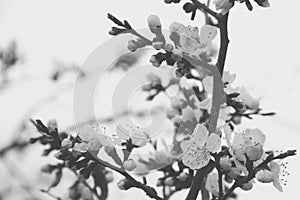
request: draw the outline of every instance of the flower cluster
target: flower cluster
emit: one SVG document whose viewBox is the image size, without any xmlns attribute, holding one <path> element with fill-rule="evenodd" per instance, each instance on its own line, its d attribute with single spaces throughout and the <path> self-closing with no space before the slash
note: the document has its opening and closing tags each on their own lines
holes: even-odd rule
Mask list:
<svg viewBox="0 0 300 200">
<path fill-rule="evenodd" d="M 88 125 L 78 128 L 75 134 L 68 134 L 64 132 L 58 132 L 56 121 L 51 121 L 46 127 L 40 120 L 32 121 L 42 136 L 32 139 L 32 143 L 38 141 L 50 147 L 43 152 L 48 156 L 50 152 L 55 151 L 55 157 L 62 162 L 55 165 L 48 165 L 42 169 L 48 173 L 56 172 L 56 180 L 49 188 L 55 187 L 59 182 L 62 176 L 62 168 L 68 168 L 78 175 L 78 179 L 70 189 L 72 195 L 79 193 L 81 198 L 90 199 L 87 180 L 92 177 L 96 186 L 89 191 L 100 199 L 107 199 L 107 184 L 112 181 L 111 169 L 124 176 L 117 184 L 121 190 L 127 190 L 133 187 L 141 189 L 150 197 L 158 200 L 162 199 L 154 188 L 148 185 L 146 177 L 150 171 L 157 170 L 163 174 L 157 181 L 157 187 L 162 187 L 163 199 L 169 199 L 172 194 L 181 190 L 191 188 L 186 199 L 196 199 L 199 189 L 204 194 L 208 193 L 214 199 L 224 200 L 230 197 L 235 197 L 234 191 L 237 187 L 246 190 L 251 190 L 255 182 L 272 183 L 279 191 L 283 191 L 283 187 L 286 183 L 285 176 L 289 175 L 283 159 L 296 154 L 296 150 L 291 150 L 281 153 L 265 150 L 266 135 L 259 128 L 249 128 L 241 131 L 239 125 L 244 117 L 250 119 L 255 115 L 270 116 L 275 114 L 262 112 L 260 105 L 259 98 L 252 97 L 245 88 L 234 86 L 236 75 L 224 70 L 224 66 L 228 42 L 227 26 L 228 14 L 236 2 L 246 4 L 248 9 L 252 10 L 251 0 L 217 0 L 213 2 L 217 12 L 197 0 L 193 0 L 182 7 L 187 13 L 191 13 L 194 20 L 196 11 L 200 10 L 215 18 L 217 25 L 208 20 L 207 24 L 201 27 L 186 26 L 174 21 L 169 27 L 169 32 L 167 36 L 163 34 L 161 21 L 158 16 L 152 15 L 148 17 L 147 23 L 153 38 L 149 39 L 138 33 L 126 20 L 122 22 L 109 13 L 108 18 L 117 25 L 109 33 L 114 36 L 127 33 L 135 35 L 136 39 L 128 41 L 128 50 L 134 52 L 146 46 L 150 46 L 158 52 L 150 57 L 150 61 L 154 67 L 159 67 L 164 63 L 168 64 L 171 76 L 166 85 L 158 74 L 151 73 L 146 77 L 148 81 L 141 89 L 149 94 L 146 100 L 151 101 L 160 93 L 165 94 L 170 101 L 170 107 L 166 114 L 174 129 L 170 144 L 163 143 L 164 148 L 158 148 L 158 142 L 151 139 L 149 134 L 139 127 L 134 125 L 116 125 L 116 130 L 112 133 L 106 133 L 105 127 L 93 126 Z M 221 38 L 221 48 L 215 65 L 215 59 L 211 51 L 214 40 L 220 34 Z M 136 149 L 142 149 L 150 146 L 154 147 L 148 156 L 136 158 L 131 153 Z M 136 181 L 129 173 L 140 171 L 143 182 Z M 252 0 L 264 8 L 269 6 L 268 0 Z M 171 96 L 166 93 L 170 86 L 176 88 L 176 96 Z M 165 3 L 179 3 L 179 0 L 165 0 Z M 220 91 L 216 80 L 220 76 Z M 96 192 L 99 187 L 102 193 Z M 218 70 L 217 77 L 214 70 Z"/>
</svg>

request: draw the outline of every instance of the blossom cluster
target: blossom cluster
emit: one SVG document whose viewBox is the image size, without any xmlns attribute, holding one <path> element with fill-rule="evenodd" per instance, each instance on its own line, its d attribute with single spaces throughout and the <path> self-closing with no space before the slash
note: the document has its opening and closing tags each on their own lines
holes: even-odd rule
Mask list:
<svg viewBox="0 0 300 200">
<path fill-rule="evenodd" d="M 32 143 L 38 141 L 49 146 L 43 153 L 48 156 L 51 151 L 56 151 L 55 157 L 62 162 L 56 165 L 49 165 L 43 170 L 50 173 L 56 170 L 56 182 L 51 185 L 49 189 L 56 186 L 61 178 L 63 168 L 67 167 L 80 176 L 80 184 L 77 180 L 71 188 L 86 194 L 86 188 L 81 184 L 92 175 L 96 186 L 101 189 L 101 199 L 105 199 L 107 195 L 107 184 L 112 181 L 111 169 L 124 176 L 117 184 L 120 189 L 125 190 L 134 187 L 142 189 L 149 197 L 161 200 L 155 189 L 147 184 L 146 176 L 150 171 L 157 170 L 164 174 L 157 181 L 157 187 L 162 187 L 164 199 L 168 199 L 173 193 L 189 188 L 194 189 L 196 184 L 205 185 L 204 191 L 208 191 L 212 198 L 222 200 L 233 195 L 234 189 L 239 187 L 244 190 L 252 190 L 254 182 L 272 183 L 277 190 L 282 191 L 288 174 L 284 161 L 285 157 L 294 156 L 297 151 L 291 150 L 282 153 L 278 153 L 265 149 L 266 135 L 259 128 L 249 128 L 242 130 L 239 126 L 244 118 L 252 119 L 254 115 L 273 116 L 274 112 L 263 112 L 260 106 L 260 99 L 254 97 L 243 87 L 233 86 L 237 75 L 227 71 L 222 71 L 224 66 L 220 67 L 219 58 L 216 65 L 212 64 L 216 60 L 213 50 L 214 39 L 220 34 L 219 27 L 212 23 L 206 24 L 200 28 L 192 26 L 186 26 L 178 22 L 174 22 L 170 25 L 168 34 L 163 33 L 161 19 L 155 15 L 149 16 L 147 20 L 148 27 L 153 37 L 149 39 L 138 33 L 125 19 L 124 23 L 109 13 L 108 18 L 117 25 L 108 32 L 114 36 L 127 33 L 135 35 L 136 39 L 129 40 L 127 46 L 129 51 L 134 52 L 149 45 L 157 52 L 148 59 L 152 65 L 157 68 L 166 64 L 171 74 L 166 84 L 158 74 L 150 73 L 146 78 L 149 82 L 142 87 L 142 91 L 148 94 L 147 101 L 153 101 L 158 94 L 166 95 L 171 102 L 165 117 L 171 122 L 174 133 L 168 144 L 163 141 L 163 148 L 158 148 L 158 142 L 153 140 L 150 133 L 135 125 L 121 124 L 116 124 L 115 131 L 108 133 L 105 127 L 98 125 L 88 125 L 78 128 L 75 133 L 58 132 L 56 122 L 50 122 L 46 127 L 40 120 L 32 121 L 42 136 L 32 139 Z M 236 2 L 243 3 L 251 10 L 252 6 L 250 0 L 215 0 L 214 3 L 217 13 L 196 0 L 185 4 L 183 8 L 186 12 L 195 14 L 196 10 L 200 8 L 216 18 L 220 24 L 222 17 L 226 16 Z M 146 157 L 134 158 L 131 152 L 151 145 L 154 150 Z M 221 89 L 216 102 L 216 81 L 217 77 L 221 77 Z M 130 174 L 138 171 L 143 178 L 143 183 L 134 179 Z M 270 6 L 268 0 L 254 0 L 259 6 L 266 7 Z M 176 96 L 171 96 L 167 94 L 171 87 L 177 91 Z M 179 0 L 165 0 L 166 3 L 179 3 Z M 218 69 L 219 76 L 215 76 L 213 69 Z M 93 195 L 100 196 L 94 189 Z"/>
</svg>

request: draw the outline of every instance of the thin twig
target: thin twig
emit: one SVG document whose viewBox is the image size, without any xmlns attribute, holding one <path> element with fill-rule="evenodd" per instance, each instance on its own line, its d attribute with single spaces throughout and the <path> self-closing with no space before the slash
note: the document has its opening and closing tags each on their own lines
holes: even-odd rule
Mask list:
<svg viewBox="0 0 300 200">
<path fill-rule="evenodd" d="M 91 154 L 90 154 L 95 162 L 96 162 L 103 166 L 111 169 L 117 172 L 122 175 L 128 180 L 131 182 L 131 187 L 139 188 L 139 189 L 143 190 L 146 194 L 147 195 L 151 198 L 158 200 L 163 200 L 163 198 L 159 197 L 157 194 L 157 193 L 154 188 L 151 187 L 140 182 L 135 179 L 129 174 L 124 170 L 123 169 L 119 169 L 110 165 L 108 165 L 100 160 L 95 155 Z"/>
<path fill-rule="evenodd" d="M 204 3 L 202 3 L 197 0 L 191 0 L 197 8 L 197 9 L 201 10 L 201 11 L 209 14 L 215 18 L 218 19 L 219 17 L 219 13 L 216 12 L 207 7 Z"/>
<path fill-rule="evenodd" d="M 246 177 L 238 177 L 234 183 L 225 194 L 225 195 L 220 198 L 219 200 L 226 200 L 232 193 L 235 189 L 242 186 L 243 184 L 248 182 L 253 179 L 258 171 L 266 167 L 271 161 L 279 159 L 284 159 L 284 158 L 296 155 L 296 150 L 290 150 L 286 152 L 285 152 L 274 157 L 272 152 L 261 164 L 260 164 L 252 170 L 249 173 Z"/>
</svg>

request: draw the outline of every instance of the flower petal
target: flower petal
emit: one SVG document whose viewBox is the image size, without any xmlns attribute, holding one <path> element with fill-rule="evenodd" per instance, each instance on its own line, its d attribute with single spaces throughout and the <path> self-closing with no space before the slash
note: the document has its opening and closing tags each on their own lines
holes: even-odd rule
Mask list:
<svg viewBox="0 0 300 200">
<path fill-rule="evenodd" d="M 280 165 L 279 165 L 275 162 L 271 161 L 273 162 L 270 162 L 270 169 L 274 175 L 278 177 L 279 175 L 280 169 Z"/>
<path fill-rule="evenodd" d="M 283 189 L 279 181 L 279 179 L 274 179 L 273 181 L 273 185 L 278 191 L 283 192 Z"/>
<path fill-rule="evenodd" d="M 199 38 L 200 42 L 203 46 L 204 47 L 205 47 L 210 44 L 211 44 L 212 40 L 216 37 L 217 33 L 217 28 L 213 26 L 209 25 L 204 25 L 201 29 L 200 35 Z"/>
<path fill-rule="evenodd" d="M 212 133 L 208 138 L 206 144 L 206 146 L 207 150 L 213 153 L 217 152 L 220 148 L 221 144 L 221 141 L 220 136 L 214 133 Z"/>
<path fill-rule="evenodd" d="M 207 128 L 201 124 L 197 124 L 197 125 L 194 130 L 193 135 L 195 139 L 195 142 L 198 144 L 196 145 L 202 146 L 204 145 L 207 139 L 209 133 L 208 132 Z"/>
<path fill-rule="evenodd" d="M 192 169 L 199 169 L 205 166 L 209 163 L 210 159 L 210 155 L 209 152 L 205 152 L 204 154 L 203 152 L 199 154 L 195 157 L 194 156 L 192 160 L 191 157 L 187 156 L 188 157 L 184 156 L 183 156 L 182 160 L 184 164 L 185 165 Z"/>
<path fill-rule="evenodd" d="M 248 139 L 249 138 L 253 145 L 256 145 L 261 144 L 263 146 L 266 139 L 266 137 L 264 133 L 259 129 L 255 128 L 257 129 L 246 129 L 245 131 L 245 135 Z"/>
</svg>

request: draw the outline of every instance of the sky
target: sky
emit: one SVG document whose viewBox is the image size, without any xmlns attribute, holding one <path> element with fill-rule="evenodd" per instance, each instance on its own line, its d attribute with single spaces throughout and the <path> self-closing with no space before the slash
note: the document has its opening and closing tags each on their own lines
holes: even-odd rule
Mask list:
<svg viewBox="0 0 300 200">
<path fill-rule="evenodd" d="M 16 40 L 24 60 L 11 76 L 13 83 L 9 88 L 0 92 L 0 118 L 1 132 L 5 133 L 0 145 L 5 144 L 12 136 L 16 124 L 20 122 L 25 114 L 30 112 L 30 108 L 57 91 L 61 91 L 63 95 L 52 103 L 34 112 L 34 116 L 46 119 L 56 117 L 64 127 L 74 123 L 72 107 L 72 90 L 64 90 L 62 83 L 52 84 L 48 80 L 56 59 L 68 64 L 76 64 L 83 66 L 87 59 L 95 49 L 107 42 L 111 36 L 107 34 L 112 24 L 106 17 L 108 11 L 122 19 L 126 19 L 137 29 L 143 29 L 147 26 L 146 22 L 148 15 L 155 14 L 160 16 L 163 27 L 168 28 L 169 24 L 175 21 L 200 27 L 204 22 L 200 12 L 193 23 L 189 20 L 190 16 L 184 13 L 180 5 L 176 4 L 167 5 L 161 0 L 118 0 L 110 1 L 90 0 L 86 1 L 78 0 L 53 0 L 49 1 L 33 0 L 0 0 L 0 47 L 6 46 L 12 39 Z M 251 127 L 260 127 L 267 135 L 266 147 L 273 149 L 299 149 L 300 129 L 298 113 L 300 113 L 298 102 L 300 101 L 300 58 L 298 54 L 300 29 L 298 20 L 300 16 L 298 10 L 300 2 L 296 0 L 277 1 L 273 0 L 269 9 L 254 7 L 254 11 L 250 12 L 241 5 L 236 5 L 230 13 L 229 26 L 229 35 L 230 41 L 225 69 L 237 74 L 236 85 L 244 85 L 255 95 L 262 98 L 261 104 L 265 111 L 273 111 L 278 114 L 274 117 L 258 117 L 252 121 L 246 121 L 244 126 Z M 274 200 L 293 199 L 297 196 L 299 170 L 297 169 L 300 164 L 299 157 L 289 159 L 289 168 L 292 175 L 288 178 L 288 185 L 283 193 L 279 193 L 270 185 L 257 184 L 252 192 L 240 192 L 240 200 L 269 198 Z M 117 190 L 113 187 L 114 192 L 110 198 L 128 199 L 134 195 L 144 195 L 134 190 L 124 193 Z M 124 51 L 127 44 L 124 40 L 124 46 L 118 47 Z M 115 79 L 110 81 L 117 85 L 118 74 Z M 107 84 L 105 91 L 109 92 L 111 85 Z M 182 196 L 174 196 L 174 199 L 182 199 Z M 218 39 L 214 42 L 218 44 Z"/>
</svg>

